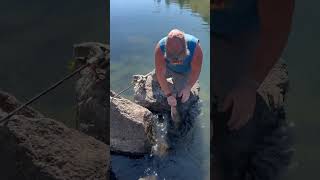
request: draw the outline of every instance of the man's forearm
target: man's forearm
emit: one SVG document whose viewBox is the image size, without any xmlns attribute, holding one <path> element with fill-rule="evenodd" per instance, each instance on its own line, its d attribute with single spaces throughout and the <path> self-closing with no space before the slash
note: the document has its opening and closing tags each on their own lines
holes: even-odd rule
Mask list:
<svg viewBox="0 0 320 180">
<path fill-rule="evenodd" d="M 156 69 L 156 75 L 161 88 L 165 95 L 169 95 L 167 94 L 172 93 L 167 81 L 165 76 L 165 72 L 164 71 L 166 70 L 161 71 L 157 71 Z"/>
<path fill-rule="evenodd" d="M 280 1 L 274 0 L 259 0 L 259 12 L 261 23 L 261 29 L 260 34 L 259 45 L 257 50 L 254 55 L 254 60 L 249 68 L 249 76 L 254 78 L 255 81 L 259 84 L 261 84 L 268 74 L 274 65 L 280 58 L 283 51 L 287 43 L 291 27 L 294 5 L 294 0 L 284 0 Z"/>
<path fill-rule="evenodd" d="M 191 72 L 187 82 L 187 88 L 191 89 L 198 79 L 200 74 L 200 69 L 193 69 Z"/>
</svg>

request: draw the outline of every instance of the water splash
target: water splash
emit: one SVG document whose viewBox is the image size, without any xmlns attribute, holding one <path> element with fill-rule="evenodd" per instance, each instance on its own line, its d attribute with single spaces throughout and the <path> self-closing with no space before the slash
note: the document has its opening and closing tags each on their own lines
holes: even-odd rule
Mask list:
<svg viewBox="0 0 320 180">
<path fill-rule="evenodd" d="M 155 143 L 152 148 L 151 152 L 151 156 L 155 155 L 156 156 L 162 157 L 166 155 L 168 150 L 169 150 L 168 137 L 168 118 L 165 117 L 160 114 L 157 114 L 156 117 L 157 121 L 155 121 L 153 125 L 154 129 L 153 135 L 154 137 Z"/>
<path fill-rule="evenodd" d="M 200 102 L 191 107 L 186 110 L 182 106 L 178 106 L 178 112 L 180 115 L 182 120 L 178 128 L 171 117 L 171 113 L 169 112 L 155 114 L 153 125 L 153 134 L 154 144 L 152 148 L 151 152 L 149 156 L 149 166 L 145 169 L 144 173 L 144 177 L 139 179 L 165 180 L 167 178 L 162 176 L 162 174 L 167 174 L 163 172 L 171 166 L 173 167 L 176 166 L 178 160 L 177 159 L 179 155 L 182 157 L 188 157 L 191 161 L 195 161 L 195 157 L 191 157 L 188 146 L 192 144 L 193 140 L 193 133 L 192 129 L 196 120 L 200 113 Z M 199 162 L 197 162 L 198 165 L 199 167 Z"/>
<path fill-rule="evenodd" d="M 189 107 L 177 106 L 177 109 L 181 117 L 181 123 L 177 129 L 171 118 L 171 112 L 165 112 L 159 113 L 153 112 L 154 116 L 152 123 L 152 130 L 148 136 L 152 137 L 153 146 L 149 154 L 140 159 L 132 159 L 125 157 L 112 155 L 112 168 L 115 173 L 118 174 L 118 179 L 123 180 L 178 180 L 182 179 L 186 180 L 203 179 L 204 174 L 202 165 L 204 162 L 197 155 L 201 149 L 198 139 L 200 138 L 197 132 L 202 122 L 199 118 L 201 107 L 201 101 Z"/>
</svg>

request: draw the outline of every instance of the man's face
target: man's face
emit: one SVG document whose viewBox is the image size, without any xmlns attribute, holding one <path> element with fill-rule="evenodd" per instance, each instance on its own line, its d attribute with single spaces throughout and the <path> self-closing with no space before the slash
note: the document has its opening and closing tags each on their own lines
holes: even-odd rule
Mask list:
<svg viewBox="0 0 320 180">
<path fill-rule="evenodd" d="M 166 49 L 165 58 L 169 60 L 170 63 L 175 64 L 182 64 L 184 59 L 185 59 L 187 55 L 187 51 L 185 41 L 184 39 L 178 38 L 172 37 L 174 38 L 168 38 L 167 40 Z"/>
</svg>

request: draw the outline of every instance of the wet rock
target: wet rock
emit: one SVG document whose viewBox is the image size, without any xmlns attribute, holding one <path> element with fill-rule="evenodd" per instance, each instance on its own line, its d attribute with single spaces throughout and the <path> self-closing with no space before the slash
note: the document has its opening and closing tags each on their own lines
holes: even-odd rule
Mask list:
<svg viewBox="0 0 320 180">
<path fill-rule="evenodd" d="M 150 143 L 152 129 L 151 122 L 152 124 L 153 114 L 149 110 L 127 99 L 120 97 L 114 97 L 115 93 L 111 91 L 110 96 L 110 131 L 111 151 L 117 153 L 128 155 L 141 155 L 150 152 L 151 147 Z"/>
<path fill-rule="evenodd" d="M 161 89 L 161 88 L 158 82 L 154 80 L 155 76 L 151 75 L 146 76 L 142 75 L 134 75 L 133 79 L 134 85 L 134 101 L 138 104 L 149 109 L 150 110 L 156 112 L 166 112 L 170 111 L 170 106 L 168 105 L 166 97 Z M 188 101 L 184 103 L 183 104 L 183 108 L 187 110 L 191 108 L 194 104 L 198 103 L 199 99 L 199 95 L 200 87 L 198 80 L 195 85 L 192 87 L 190 97 Z M 169 83 L 170 88 L 172 88 L 172 80 L 170 79 L 166 79 Z"/>
<path fill-rule="evenodd" d="M 105 144 L 89 136 L 67 127 L 63 124 L 55 120 L 43 117 L 40 113 L 30 108 L 26 108 L 18 113 L 20 115 L 14 115 L 6 125 L 0 127 L 0 157 L 1 179 L 19 179 L 23 180 L 32 179 L 46 180 L 79 179 L 109 179 L 107 169 L 109 169 L 109 147 Z M 6 93 L 0 91 L 0 117 L 5 116 L 9 112 L 21 104 L 12 96 Z"/>
<path fill-rule="evenodd" d="M 182 103 L 180 98 L 177 98 L 177 113 L 179 117 L 179 125 L 174 124 L 171 114 L 171 107 L 167 104 L 167 99 L 157 81 L 154 73 L 152 71 L 146 75 L 133 75 L 134 91 L 134 99 L 136 103 L 147 108 L 152 112 L 158 117 L 158 121 L 166 121 L 168 125 L 167 126 L 167 131 L 165 140 L 166 144 L 164 147 L 168 146 L 168 147 L 172 148 L 176 143 L 188 135 L 191 131 L 193 127 L 195 121 L 201 112 L 201 106 L 199 94 L 200 88 L 199 82 L 198 80 L 192 88 L 190 96 L 187 102 Z M 167 80 L 171 89 L 173 88 L 172 79 L 168 78 Z M 152 134 L 157 134 L 156 125 L 158 124 L 154 123 L 153 126 L 156 131 Z M 159 137 L 156 138 L 159 139 Z"/>
<path fill-rule="evenodd" d="M 109 46 L 99 43 L 90 42 L 75 45 L 74 50 L 75 61 L 77 68 L 87 63 L 93 64 L 80 72 L 80 75 L 76 82 L 75 88 L 76 92 L 77 108 L 77 116 L 76 118 L 79 130 L 104 142 L 107 144 L 110 144 L 109 137 L 109 119 L 108 96 L 107 92 L 109 92 L 107 79 L 105 74 L 108 74 L 107 70 L 109 65 Z"/>
</svg>

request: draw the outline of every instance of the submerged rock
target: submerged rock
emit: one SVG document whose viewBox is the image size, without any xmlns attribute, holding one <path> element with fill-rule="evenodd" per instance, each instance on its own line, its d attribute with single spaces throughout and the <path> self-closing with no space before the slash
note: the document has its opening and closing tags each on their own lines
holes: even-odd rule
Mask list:
<svg viewBox="0 0 320 180">
<path fill-rule="evenodd" d="M 120 97 L 114 97 L 115 93 L 111 92 L 110 101 L 110 133 L 111 151 L 114 152 L 129 155 L 141 155 L 150 152 L 151 147 L 152 129 L 151 125 L 153 118 L 153 114 L 147 109 L 127 99 Z"/>
<path fill-rule="evenodd" d="M 0 157 L 1 179 L 19 179 L 23 180 L 32 179 L 46 180 L 71 179 L 108 179 L 109 159 L 109 146 L 91 137 L 72 129 L 57 121 L 52 119 L 46 118 L 38 112 L 28 107 L 18 113 L 19 115 L 13 115 L 6 125 L 0 127 Z M 15 98 L 7 93 L 0 91 L 0 118 L 3 117 L 10 111 L 21 105 Z"/>
</svg>

